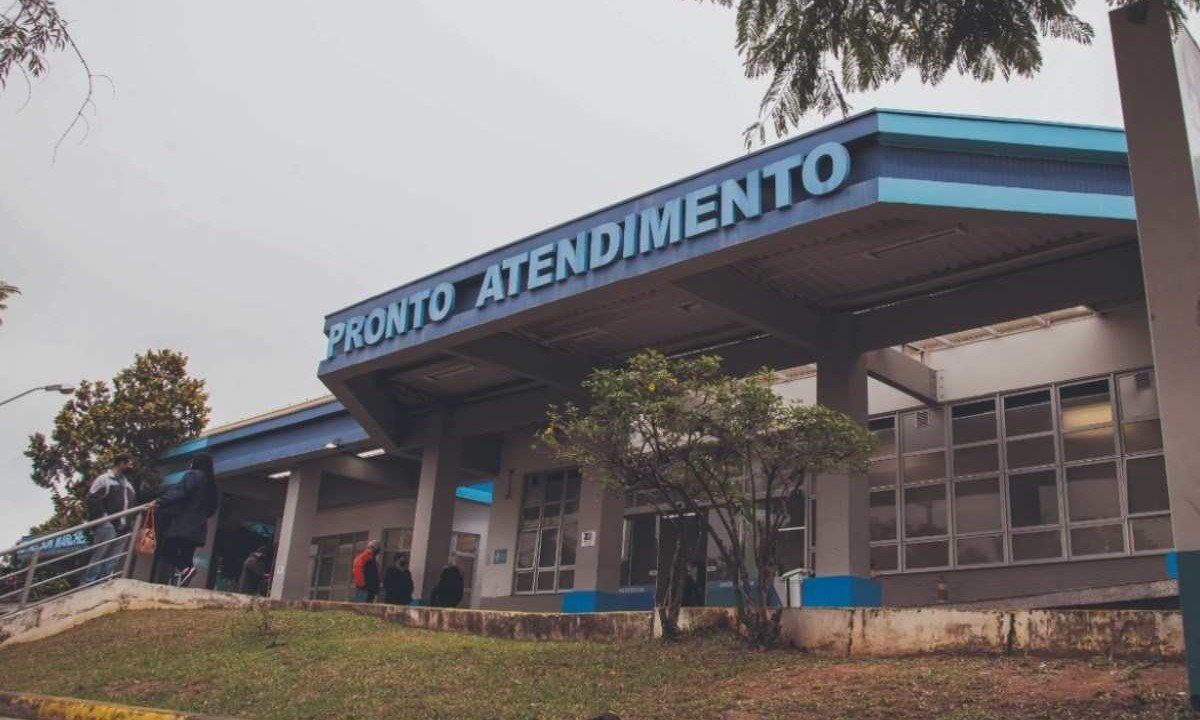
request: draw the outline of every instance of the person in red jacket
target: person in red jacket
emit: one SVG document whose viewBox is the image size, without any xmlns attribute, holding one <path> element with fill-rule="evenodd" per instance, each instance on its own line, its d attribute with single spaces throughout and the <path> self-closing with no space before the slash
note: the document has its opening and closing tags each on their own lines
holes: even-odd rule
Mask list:
<svg viewBox="0 0 1200 720">
<path fill-rule="evenodd" d="M 372 540 L 367 545 L 366 549 L 354 559 L 352 567 L 353 580 L 356 588 L 354 598 L 354 602 L 370 603 L 374 602 L 380 586 L 379 573 L 376 557 L 379 553 L 380 545 L 377 540 Z"/>
</svg>

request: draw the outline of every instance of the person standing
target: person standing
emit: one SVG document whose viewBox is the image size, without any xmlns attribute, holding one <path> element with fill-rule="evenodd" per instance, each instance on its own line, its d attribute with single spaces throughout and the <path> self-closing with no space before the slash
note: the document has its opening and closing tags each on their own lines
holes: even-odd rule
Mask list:
<svg viewBox="0 0 1200 720">
<path fill-rule="evenodd" d="M 462 601 L 464 594 L 464 579 L 461 571 L 455 564 L 448 564 L 442 571 L 438 582 L 431 593 L 429 602 L 430 606 L 452 608 L 457 607 Z"/>
<path fill-rule="evenodd" d="M 86 502 L 88 518 L 93 520 L 124 511 L 137 504 L 136 490 L 126 475 L 135 468 L 135 461 L 131 455 L 123 453 L 114 457 L 109 470 L 95 478 L 89 487 Z M 128 518 L 125 517 L 99 524 L 92 529 L 92 543 L 94 548 L 89 558 L 88 565 L 80 581 L 81 586 L 93 583 L 112 574 L 116 566 L 115 556 L 120 554 L 121 543 L 111 542 L 130 529 Z"/>
<path fill-rule="evenodd" d="M 384 596 L 384 601 L 389 604 L 408 605 L 412 603 L 414 585 L 411 573 L 408 568 L 408 561 L 407 554 L 403 553 L 397 555 L 393 564 L 386 572 L 383 580 Z"/>
<path fill-rule="evenodd" d="M 376 540 L 371 540 L 367 545 L 366 549 L 354 559 L 352 567 L 353 580 L 356 589 L 354 597 L 354 602 L 367 603 L 374 602 L 379 590 L 380 582 L 378 565 L 375 557 L 379 554 L 380 543 Z"/>
<path fill-rule="evenodd" d="M 239 593 L 254 595 L 261 595 L 263 583 L 267 571 L 266 556 L 268 550 L 264 547 L 260 547 L 249 555 L 243 564 L 242 571 L 239 582 Z"/>
<path fill-rule="evenodd" d="M 216 484 L 212 456 L 206 453 L 198 453 L 193 459 L 190 468 L 178 482 L 165 488 L 157 500 L 160 534 L 163 544 L 163 557 L 173 572 L 172 578 L 181 586 L 186 586 L 194 574 L 193 557 L 195 549 L 206 542 L 207 522 L 217 511 L 220 501 L 220 495 Z"/>
</svg>

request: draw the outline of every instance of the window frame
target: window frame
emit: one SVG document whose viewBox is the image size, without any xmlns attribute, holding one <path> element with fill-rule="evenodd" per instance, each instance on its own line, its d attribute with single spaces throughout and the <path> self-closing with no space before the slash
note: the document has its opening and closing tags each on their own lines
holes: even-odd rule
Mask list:
<svg viewBox="0 0 1200 720">
<path fill-rule="evenodd" d="M 575 574 L 577 569 L 579 524 L 579 507 L 583 492 L 581 469 L 577 466 L 563 466 L 526 473 L 522 485 L 521 502 L 518 508 L 516 540 L 513 566 L 512 595 L 542 595 L 559 594 L 575 588 Z M 544 484 L 538 504 L 537 529 L 530 530 L 525 527 L 526 520 L 525 515 L 534 480 L 545 482 L 560 474 L 562 482 L 562 492 L 557 500 L 547 500 Z M 563 529 L 574 522 L 576 541 L 576 563 L 562 564 Z M 534 535 L 533 565 L 527 569 L 520 566 L 520 537 L 529 533 Z M 543 535 L 547 530 L 555 530 L 554 564 L 550 565 L 541 565 Z M 572 480 L 578 484 L 574 513 L 567 514 L 568 489 Z M 551 589 L 538 589 L 538 579 L 540 575 L 547 572 L 554 572 L 554 582 Z M 558 504 L 558 511 L 553 524 L 547 523 L 546 508 L 547 504 Z M 572 573 L 572 583 L 570 588 L 561 588 L 561 576 L 564 571 Z M 531 576 L 532 582 L 529 590 L 519 590 L 519 583 L 522 575 Z"/>
</svg>

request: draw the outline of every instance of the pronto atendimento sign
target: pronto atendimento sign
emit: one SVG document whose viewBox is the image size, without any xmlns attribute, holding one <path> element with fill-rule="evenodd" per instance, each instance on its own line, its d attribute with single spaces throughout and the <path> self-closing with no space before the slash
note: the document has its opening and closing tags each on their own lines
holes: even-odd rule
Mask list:
<svg viewBox="0 0 1200 720">
<path fill-rule="evenodd" d="M 487 267 L 475 296 L 465 299 L 473 310 L 573 279 L 641 255 L 658 252 L 718 230 L 761 217 L 764 213 L 784 209 L 805 197 L 828 195 L 842 187 L 850 175 L 851 159 L 845 145 L 828 141 L 805 153 L 792 155 L 727 179 L 701 187 L 657 205 L 627 214 L 622 221 L 602 222 L 589 229 L 524 252 L 517 252 Z M 443 321 L 454 314 L 460 300 L 455 283 L 441 282 L 328 327 L 326 360 L 392 339 Z"/>
</svg>

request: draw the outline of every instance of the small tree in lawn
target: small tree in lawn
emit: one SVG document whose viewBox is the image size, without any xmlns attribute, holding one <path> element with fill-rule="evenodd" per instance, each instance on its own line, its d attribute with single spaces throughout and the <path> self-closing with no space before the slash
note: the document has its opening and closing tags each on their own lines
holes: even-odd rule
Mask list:
<svg viewBox="0 0 1200 720">
<path fill-rule="evenodd" d="M 49 439 L 41 433 L 32 434 L 25 454 L 33 464 L 32 480 L 38 485 L 51 491 L 55 515 L 38 530 L 67 527 L 82 521 L 84 502 L 91 480 L 107 469 L 115 454 L 127 452 L 138 458 L 139 466 L 134 480 L 145 489 L 155 486 L 159 478 L 154 465 L 167 449 L 199 434 L 207 424 L 209 413 L 204 381 L 188 376 L 186 355 L 171 350 L 151 351 L 136 356 L 133 364 L 119 372 L 110 383 L 103 381 L 83 381 L 55 418 L 54 429 Z"/>
<path fill-rule="evenodd" d="M 636 355 L 621 369 L 596 369 L 584 383 L 592 403 L 586 410 L 574 405 L 551 408 L 541 439 L 557 457 L 600 472 L 605 488 L 613 492 L 638 491 L 648 493 L 660 516 L 677 522 L 681 516 L 701 517 L 710 541 L 734 579 L 737 622 L 749 643 L 763 648 L 778 640 L 780 611 L 772 607 L 771 593 L 776 575 L 779 531 L 787 519 L 787 502 L 801 497 L 807 480 L 817 474 L 838 470 L 862 472 L 875 438 L 847 416 L 819 406 L 806 406 L 786 400 L 772 389 L 774 375 L 767 369 L 745 379 L 723 375 L 717 357 L 670 359 L 653 350 Z M 665 594 L 657 609 L 667 638 L 676 635 L 684 575 L 682 541 L 668 567 L 658 569 Z"/>
</svg>

